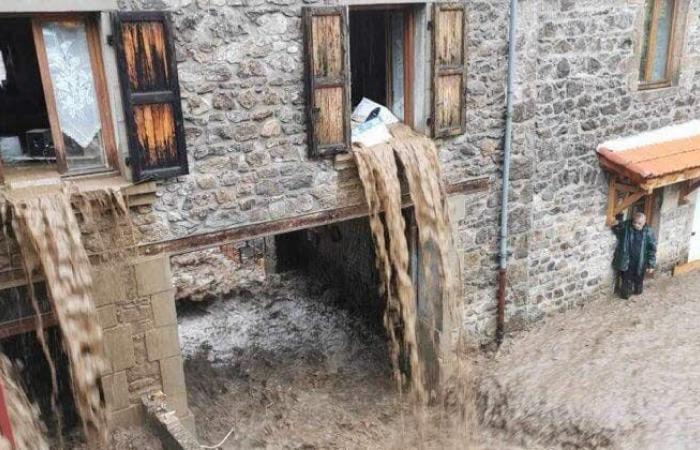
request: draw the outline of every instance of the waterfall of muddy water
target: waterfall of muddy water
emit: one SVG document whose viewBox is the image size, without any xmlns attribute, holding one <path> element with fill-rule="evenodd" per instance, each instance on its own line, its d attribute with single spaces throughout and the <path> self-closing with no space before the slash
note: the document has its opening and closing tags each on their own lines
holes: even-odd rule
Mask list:
<svg viewBox="0 0 700 450">
<path fill-rule="evenodd" d="M 13 431 L 13 437 L 16 449 L 27 450 L 48 450 L 49 446 L 46 437 L 46 430 L 39 418 L 39 409 L 29 401 L 19 381 L 18 368 L 12 364 L 6 356 L 0 354 L 0 379 L 4 392 L 4 396 L 11 427 Z M 0 435 L 0 450 L 12 450 L 10 442 Z"/>
<path fill-rule="evenodd" d="M 444 330 L 444 319 L 454 314 L 458 296 L 458 278 L 453 269 L 454 253 L 447 206 L 436 146 L 430 139 L 417 134 L 404 125 L 398 124 L 390 129 L 394 138 L 388 143 L 370 147 L 352 146 L 369 209 L 371 228 L 375 245 L 376 265 L 380 275 L 382 294 L 388 299 L 384 322 L 390 341 L 390 354 L 395 376 L 401 387 L 402 376 L 399 358 L 407 358 L 410 366 L 409 391 L 419 402 L 427 401 L 430 386 L 426 386 L 425 361 L 418 344 L 418 322 L 415 287 L 409 274 L 409 255 L 405 222 L 401 211 L 402 196 L 397 159 L 402 165 L 409 187 L 409 194 L 413 204 L 419 239 L 421 272 L 426 278 L 426 286 L 435 287 L 435 292 L 430 292 L 430 296 L 440 301 L 431 302 L 430 327 L 434 330 Z M 442 370 L 453 362 L 452 352 L 442 352 L 438 357 Z M 436 339 L 431 331 L 431 339 Z"/>
<path fill-rule="evenodd" d="M 86 228 L 93 226 L 98 213 L 91 207 L 95 203 L 100 211 L 107 207 L 115 215 L 126 216 L 126 208 L 119 192 L 105 191 L 86 193 L 72 192 L 67 184 L 60 189 L 49 189 L 44 192 L 16 190 L 6 193 L 4 215 L 12 217 L 12 227 L 19 246 L 23 264 L 27 276 L 31 302 L 37 304 L 32 287 L 34 277 L 43 275 L 57 320 L 63 337 L 64 350 L 69 359 L 75 405 L 83 426 L 84 435 L 93 446 L 106 442 L 105 416 L 98 386 L 99 377 L 103 367 L 102 350 L 102 333 L 91 296 L 91 265 L 81 239 L 81 231 L 71 202 L 74 198 Z M 37 328 L 37 335 L 47 354 L 40 322 Z M 55 394 L 55 371 L 51 359 L 47 358 L 51 368 Z M 111 252 L 111 244 L 103 243 L 103 250 Z"/>
</svg>

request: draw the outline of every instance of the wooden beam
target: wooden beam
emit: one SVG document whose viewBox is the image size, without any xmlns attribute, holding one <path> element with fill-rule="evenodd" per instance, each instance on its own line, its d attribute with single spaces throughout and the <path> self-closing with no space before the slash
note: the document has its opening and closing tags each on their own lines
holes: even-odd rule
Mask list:
<svg viewBox="0 0 700 450">
<path fill-rule="evenodd" d="M 63 135 L 61 131 L 51 75 L 49 69 L 49 64 L 45 44 L 43 37 L 42 21 L 38 18 L 32 18 L 32 30 L 33 36 L 44 94 L 44 98 L 49 122 L 56 159 L 56 162 L 59 173 L 66 173 L 68 170 Z"/>
<path fill-rule="evenodd" d="M 139 244 L 140 253 L 151 255 L 162 253 L 181 254 L 232 243 L 243 240 L 247 240 L 340 222 L 369 215 L 366 203 L 346 207 L 321 211 L 281 220 L 250 224 L 175 239 Z M 446 185 L 446 194 L 468 194 L 488 191 L 490 184 L 490 177 L 480 177 Z M 0 290 L 26 285 L 26 277 L 22 268 L 11 268 L 0 272 Z M 409 196 L 405 195 L 401 201 L 404 208 L 412 205 Z M 89 257 L 93 263 L 97 263 L 101 255 L 90 253 Z M 42 277 L 34 277 L 35 282 L 41 281 Z"/>
<path fill-rule="evenodd" d="M 617 183 L 615 175 L 616 174 L 610 173 L 609 185 L 606 214 L 606 225 L 609 227 L 613 226 L 615 219 L 615 207 L 617 200 Z"/>
<path fill-rule="evenodd" d="M 696 260 L 687 263 L 676 265 L 673 270 L 673 276 L 677 276 L 692 272 L 700 269 L 700 260 Z"/>
<path fill-rule="evenodd" d="M 681 191 L 679 197 L 679 205 L 684 205 L 689 203 L 689 198 L 688 200 L 689 195 L 697 189 L 700 185 L 700 177 L 695 179 L 686 181 L 681 186 Z"/>
<path fill-rule="evenodd" d="M 627 209 L 639 200 L 644 196 L 647 195 L 645 192 L 639 192 L 630 194 L 619 201 L 615 208 L 615 214 L 618 214 L 622 212 Z"/>
<path fill-rule="evenodd" d="M 653 218 L 654 192 L 649 192 L 636 186 L 620 182 L 616 177 L 616 174 L 612 173 L 610 175 L 608 196 L 606 214 L 606 225 L 611 227 L 615 220 L 615 216 L 629 208 L 642 198 L 645 197 L 644 212 L 650 224 Z"/>
<path fill-rule="evenodd" d="M 13 321 L 0 324 L 0 339 L 4 339 L 13 336 L 37 330 L 36 329 L 37 323 L 37 316 L 30 316 Z M 48 328 L 57 325 L 57 321 L 53 313 L 49 312 L 41 315 L 43 326 L 44 328 Z"/>
<path fill-rule="evenodd" d="M 251 224 L 173 239 L 139 245 L 142 252 L 149 255 L 162 253 L 181 254 L 239 241 L 252 239 L 340 222 L 369 215 L 366 203 L 346 207 L 315 212 L 291 218 Z M 446 186 L 446 194 L 483 192 L 489 190 L 490 180 L 487 176 L 474 179 L 466 180 Z M 404 195 L 402 202 L 402 207 L 408 207 L 412 205 L 409 195 Z"/>
</svg>

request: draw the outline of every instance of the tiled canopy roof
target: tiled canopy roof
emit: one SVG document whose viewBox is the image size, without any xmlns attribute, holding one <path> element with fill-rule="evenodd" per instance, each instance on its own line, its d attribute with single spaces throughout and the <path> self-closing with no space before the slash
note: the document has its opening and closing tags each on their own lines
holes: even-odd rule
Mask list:
<svg viewBox="0 0 700 450">
<path fill-rule="evenodd" d="M 629 179 L 646 189 L 651 189 L 691 179 L 700 177 L 700 120 L 695 120 L 684 124 L 667 127 L 630 137 L 609 141 L 599 145 L 597 151 L 601 165 L 607 169 Z"/>
</svg>

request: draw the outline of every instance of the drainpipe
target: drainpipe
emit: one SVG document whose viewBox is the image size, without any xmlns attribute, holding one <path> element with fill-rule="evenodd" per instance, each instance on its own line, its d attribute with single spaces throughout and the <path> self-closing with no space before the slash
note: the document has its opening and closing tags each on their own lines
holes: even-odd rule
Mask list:
<svg viewBox="0 0 700 450">
<path fill-rule="evenodd" d="M 507 103 L 502 183 L 501 221 L 500 234 L 500 247 L 498 281 L 497 323 L 496 338 L 498 346 L 502 343 L 504 333 L 505 313 L 505 302 L 507 279 L 508 247 L 508 209 L 509 179 L 512 141 L 513 115 L 513 88 L 516 62 L 515 57 L 517 14 L 518 0 L 510 0 L 510 17 L 508 43 Z"/>
</svg>

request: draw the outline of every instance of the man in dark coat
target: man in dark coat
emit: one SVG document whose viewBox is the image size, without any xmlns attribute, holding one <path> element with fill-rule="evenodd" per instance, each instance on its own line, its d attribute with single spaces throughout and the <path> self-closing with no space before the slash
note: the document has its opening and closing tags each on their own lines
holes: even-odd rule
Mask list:
<svg viewBox="0 0 700 450">
<path fill-rule="evenodd" d="M 616 283 L 618 292 L 621 298 L 628 299 L 632 294 L 637 295 L 643 292 L 644 275 L 653 273 L 656 263 L 656 241 L 652 230 L 646 223 L 646 216 L 639 212 L 634 214 L 632 219 L 622 222 L 616 221 L 613 229 L 618 241 L 613 261 L 613 267 L 617 270 L 618 278 Z"/>
</svg>

